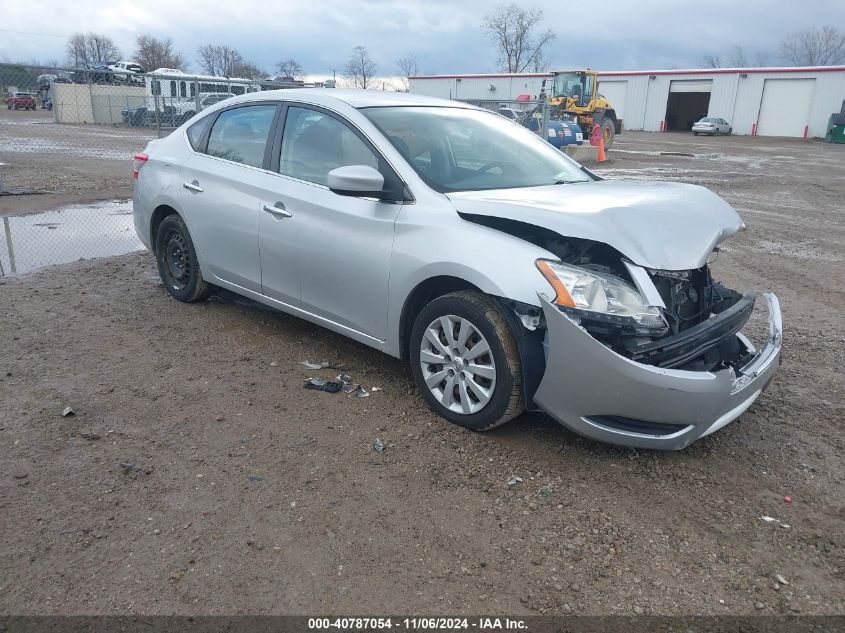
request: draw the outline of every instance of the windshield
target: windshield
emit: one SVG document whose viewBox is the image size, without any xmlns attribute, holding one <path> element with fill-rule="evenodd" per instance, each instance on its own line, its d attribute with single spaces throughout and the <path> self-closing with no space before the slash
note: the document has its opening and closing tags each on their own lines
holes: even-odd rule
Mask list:
<svg viewBox="0 0 845 633">
<path fill-rule="evenodd" d="M 554 76 L 553 97 L 571 97 L 575 99 L 578 105 L 583 105 L 592 98 L 593 86 L 593 76 L 582 73 L 561 73 Z"/>
<path fill-rule="evenodd" d="M 523 127 L 494 113 L 469 109 L 445 107 L 416 107 L 374 107 L 361 110 L 382 132 L 422 178 L 434 189 L 441 192 L 514 188 L 589 181 L 590 177 L 577 164 L 551 145 Z"/>
</svg>

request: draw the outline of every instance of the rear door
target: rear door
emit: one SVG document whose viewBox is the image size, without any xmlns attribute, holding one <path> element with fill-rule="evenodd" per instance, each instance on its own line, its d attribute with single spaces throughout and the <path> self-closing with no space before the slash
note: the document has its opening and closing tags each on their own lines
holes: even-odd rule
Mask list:
<svg viewBox="0 0 845 633">
<path fill-rule="evenodd" d="M 186 222 L 196 245 L 212 273 L 220 279 L 256 292 L 261 291 L 261 277 L 259 253 L 258 224 L 266 189 L 273 183 L 273 177 L 265 168 L 269 163 L 269 139 L 280 106 L 273 103 L 258 103 L 233 107 L 201 120 L 189 129 L 189 138 L 196 141 L 195 151 L 181 170 L 181 199 Z"/>
<path fill-rule="evenodd" d="M 301 309 L 380 340 L 386 338 L 388 282 L 395 221 L 402 205 L 368 198 L 344 196 L 333 193 L 326 185 L 329 171 L 345 165 L 370 165 L 384 174 L 386 185 L 396 186 L 398 177 L 375 149 L 348 121 L 333 113 L 314 107 L 291 103 L 286 109 L 279 150 L 274 166 L 279 170 L 273 198 L 265 199 L 260 221 L 260 242 L 263 291 L 266 295 L 286 301 L 298 283 Z"/>
</svg>

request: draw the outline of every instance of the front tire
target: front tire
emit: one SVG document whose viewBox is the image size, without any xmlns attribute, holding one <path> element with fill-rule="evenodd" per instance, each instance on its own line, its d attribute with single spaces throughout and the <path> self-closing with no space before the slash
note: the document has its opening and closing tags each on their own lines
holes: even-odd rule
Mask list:
<svg viewBox="0 0 845 633">
<path fill-rule="evenodd" d="M 511 328 L 497 303 L 487 295 L 473 291 L 461 291 L 442 296 L 429 303 L 418 315 L 411 331 L 410 352 L 412 371 L 417 386 L 431 410 L 455 424 L 476 431 L 485 431 L 506 423 L 524 410 L 521 359 Z"/>
<path fill-rule="evenodd" d="M 615 125 L 612 119 L 604 119 L 602 123 L 602 127 L 601 129 L 603 137 L 604 142 L 605 150 L 608 150 L 612 147 L 615 136 Z"/>
<path fill-rule="evenodd" d="M 182 302 L 197 302 L 206 299 L 210 293 L 210 286 L 202 278 L 195 248 L 184 220 L 179 215 L 169 215 L 160 223 L 156 236 L 156 257 L 159 273 L 165 287 L 170 295 Z"/>
</svg>

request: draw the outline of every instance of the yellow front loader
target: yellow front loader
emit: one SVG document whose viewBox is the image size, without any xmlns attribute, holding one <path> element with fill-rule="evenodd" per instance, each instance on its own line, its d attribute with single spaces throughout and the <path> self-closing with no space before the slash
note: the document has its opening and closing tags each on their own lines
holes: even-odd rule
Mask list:
<svg viewBox="0 0 845 633">
<path fill-rule="evenodd" d="M 592 134 L 593 126 L 598 123 L 603 135 L 605 148 L 608 149 L 612 146 L 615 135 L 622 132 L 622 123 L 609 101 L 597 92 L 598 84 L 598 73 L 589 69 L 574 71 L 553 71 L 551 80 L 544 80 L 540 98 L 549 100 L 549 119 L 576 119 L 586 139 Z"/>
</svg>

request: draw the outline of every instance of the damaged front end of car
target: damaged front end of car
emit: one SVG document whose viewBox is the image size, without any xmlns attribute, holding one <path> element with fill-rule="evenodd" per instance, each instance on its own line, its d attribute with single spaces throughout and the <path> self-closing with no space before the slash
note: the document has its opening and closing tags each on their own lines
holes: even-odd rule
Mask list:
<svg viewBox="0 0 845 633">
<path fill-rule="evenodd" d="M 540 187 L 527 191 L 464 192 L 449 195 L 462 218 L 537 245 L 547 255 L 536 261 L 537 272 L 548 282 L 539 293 L 540 307 L 508 305 L 531 334 L 518 337 L 529 360 L 524 367 L 542 366 L 542 376 L 523 370 L 529 408 L 539 409 L 581 435 L 620 445 L 662 449 L 681 449 L 739 417 L 759 395 L 776 372 L 782 344 L 782 325 L 778 299 L 772 294 L 763 294 L 769 311 L 769 334 L 759 351 L 742 332 L 759 296 L 754 292 L 739 293 L 713 279 L 710 266 L 722 242 L 745 227 L 740 217 L 726 201 L 703 187 L 679 183 L 599 181 L 560 188 Z"/>
<path fill-rule="evenodd" d="M 695 269 L 678 271 L 650 269 L 635 264 L 601 243 L 570 242 L 569 248 L 555 251 L 560 260 L 538 260 L 537 267 L 550 283 L 550 294 L 542 297 L 546 369 L 534 397 L 535 403 L 564 425 L 585 436 L 610 443 L 656 449 L 680 449 L 734 420 L 752 404 L 775 374 L 782 342 L 782 326 L 778 299 L 772 294 L 764 294 L 769 314 L 769 336 L 759 352 L 741 331 L 751 316 L 757 297 L 757 292 L 739 293 L 713 280 L 708 264 Z"/>
</svg>

